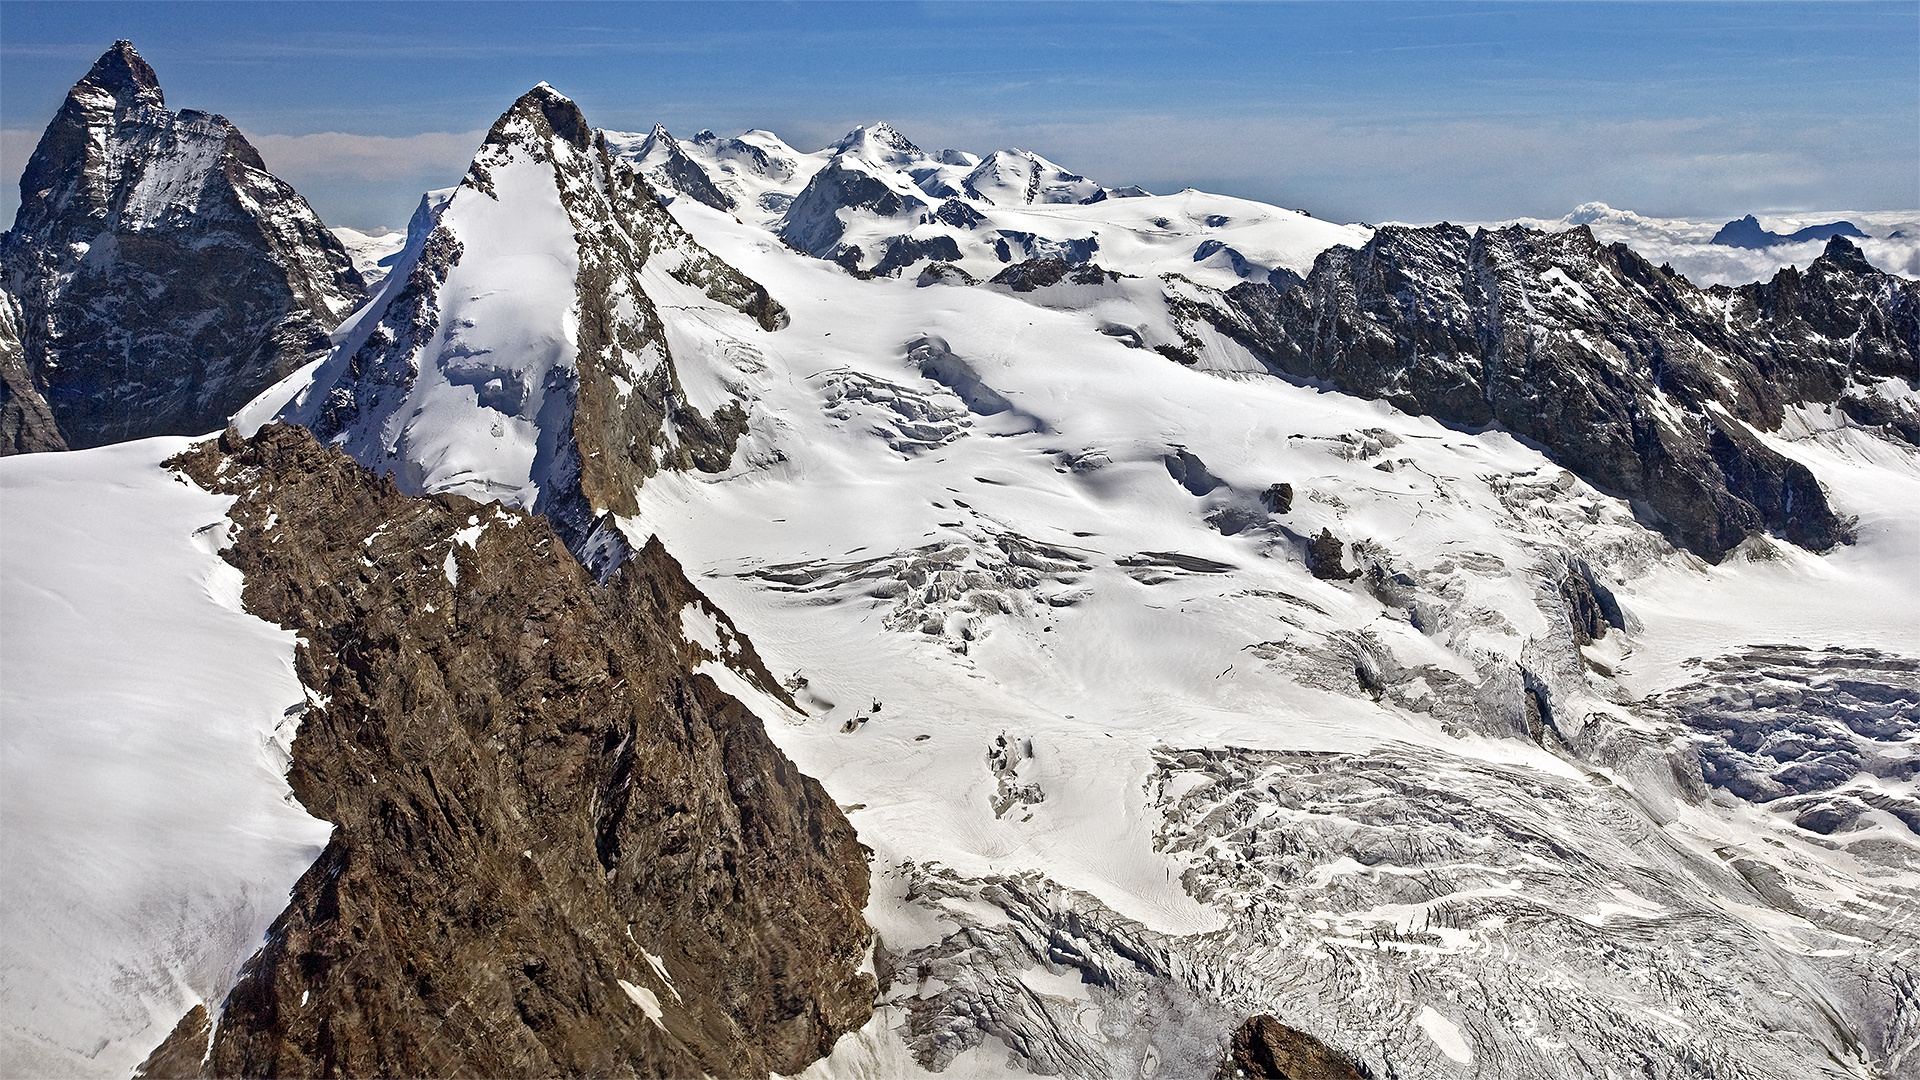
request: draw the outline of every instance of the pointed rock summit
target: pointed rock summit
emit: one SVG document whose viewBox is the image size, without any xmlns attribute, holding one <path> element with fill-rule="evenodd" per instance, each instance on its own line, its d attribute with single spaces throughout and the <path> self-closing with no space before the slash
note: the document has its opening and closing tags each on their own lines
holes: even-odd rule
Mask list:
<svg viewBox="0 0 1920 1080">
<path fill-rule="evenodd" d="M 734 209 L 736 201 L 716 186 L 706 170 L 686 153 L 683 146 L 662 125 L 656 124 L 639 150 L 638 163 L 643 173 L 661 190 L 684 194 L 704 204 L 725 212 Z M 708 131 L 709 141 L 717 141 Z"/>
<path fill-rule="evenodd" d="M 281 413 L 414 494 L 452 492 L 545 514 L 580 560 L 602 578 L 631 553 L 610 518 L 636 512 L 636 488 L 661 469 L 725 470 L 746 427 L 746 403 L 725 390 L 704 399 L 682 383 L 682 365 L 752 349 L 750 337 L 785 325 L 785 311 L 758 285 L 696 243 L 661 206 L 656 191 L 633 164 L 612 152 L 573 102 L 543 83 L 524 95 L 493 125 L 459 187 L 425 200 L 409 230 L 410 242 L 380 292 L 340 335 L 338 348 Z M 666 318 L 687 320 L 688 330 L 670 343 Z M 665 317 L 654 296 L 664 290 L 674 296 Z"/>
<path fill-rule="evenodd" d="M 295 190 L 269 173 L 256 150 L 227 118 L 193 110 L 168 111 L 156 74 L 128 41 L 117 41 L 72 88 L 24 170 L 16 224 L 0 243 L 0 263 L 22 353 L 7 379 L 6 424 L 41 398 L 63 444 L 78 448 L 161 434 L 197 434 L 220 428 L 241 405 L 327 348 L 329 332 L 364 298 L 364 285 L 344 250 Z M 11 439 L 0 450 L 15 453 L 28 445 Z M 54 448 L 46 438 L 30 448 Z"/>
</svg>

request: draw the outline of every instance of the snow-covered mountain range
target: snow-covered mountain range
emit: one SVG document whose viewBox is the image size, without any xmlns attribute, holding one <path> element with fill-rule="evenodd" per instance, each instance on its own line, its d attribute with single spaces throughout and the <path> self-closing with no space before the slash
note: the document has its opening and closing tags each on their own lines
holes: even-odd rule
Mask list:
<svg viewBox="0 0 1920 1080">
<path fill-rule="evenodd" d="M 1920 1070 L 1920 444 L 1920 284 L 1879 268 L 1844 236 L 1762 284 L 1702 287 L 1583 222 L 1561 230 L 1343 225 L 1220 195 L 1112 190 L 1024 151 L 928 153 L 880 123 L 808 155 L 759 130 L 734 138 L 602 132 L 544 83 L 500 117 L 458 188 L 425 195 L 401 246 L 347 245 L 388 272 L 321 358 L 248 403 L 217 441 L 158 440 L 1 462 L 7 934 L 0 935 L 0 1046 L 24 1070 L 94 1075 L 183 1072 L 803 1071 L 812 1078 L 929 1075 L 1203 1076 L 1280 1031 L 1333 1076 L 1903 1077 Z M 236 782 L 220 814 L 185 832 L 197 796 L 146 774 L 154 754 Z M 84 821 L 53 813 L 68 782 L 100 788 Z"/>
</svg>

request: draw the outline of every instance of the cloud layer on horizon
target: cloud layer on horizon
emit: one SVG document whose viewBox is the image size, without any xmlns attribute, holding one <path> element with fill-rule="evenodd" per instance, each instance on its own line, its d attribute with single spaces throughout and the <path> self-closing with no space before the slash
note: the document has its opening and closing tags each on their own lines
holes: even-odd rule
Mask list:
<svg viewBox="0 0 1920 1080">
<path fill-rule="evenodd" d="M 1309 117 L 1195 120 L 1163 115 L 1134 115 L 1069 123 L 1005 124 L 983 119 L 886 118 L 927 149 L 1023 147 L 1110 185 L 1136 183 L 1162 194 L 1190 185 L 1296 208 L 1340 221 L 1368 216 L 1340 209 L 1376 205 L 1392 190 L 1407 207 L 1391 220 L 1510 223 L 1557 230 L 1588 223 L 1603 240 L 1627 242 L 1654 262 L 1669 262 L 1700 285 L 1762 280 L 1786 265 L 1804 265 L 1821 252 L 1817 242 L 1751 251 L 1708 244 L 1718 225 L 1747 212 L 1772 214 L 1785 227 L 1847 216 L 1809 209 L 1838 204 L 1871 207 L 1850 218 L 1878 237 L 1860 243 L 1870 260 L 1890 271 L 1920 277 L 1920 240 L 1883 238 L 1900 225 L 1920 235 L 1920 193 L 1902 179 L 1898 149 L 1886 150 L 1880 202 L 1857 182 L 1877 164 L 1829 152 L 1849 135 L 1835 130 L 1756 132 L 1708 120 L 1653 120 L 1580 125 L 1503 123 L 1479 120 L 1356 124 Z M 328 131 L 301 135 L 247 133 L 270 169 L 303 193 L 331 225 L 402 227 L 422 191 L 457 183 L 485 133 L 433 131 L 398 137 Z M 0 131 L 0 156 L 8 173 L 7 217 L 17 205 L 17 179 L 40 134 L 17 127 Z M 804 152 L 829 144 L 851 126 L 809 122 L 780 133 Z M 1724 207 L 1716 212 L 1688 204 L 1704 191 Z M 1586 171 L 1570 174 L 1561 163 L 1570 158 L 1592 162 Z M 1849 200 L 1831 194 L 1850 187 L 1869 194 Z"/>
</svg>

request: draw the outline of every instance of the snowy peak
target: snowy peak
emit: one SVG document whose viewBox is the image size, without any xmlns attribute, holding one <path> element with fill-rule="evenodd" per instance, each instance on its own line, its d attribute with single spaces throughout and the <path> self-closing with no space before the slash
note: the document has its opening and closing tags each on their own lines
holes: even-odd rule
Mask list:
<svg viewBox="0 0 1920 1080">
<path fill-rule="evenodd" d="M 378 296 L 341 335 L 333 354 L 281 413 L 414 493 L 453 492 L 547 514 L 581 561 L 603 576 L 628 555 L 607 515 L 632 513 L 635 489 L 660 468 L 725 469 L 746 422 L 745 402 L 729 388 L 745 386 L 738 374 L 713 369 L 753 353 L 752 336 L 783 326 L 784 312 L 761 287 L 703 249 L 666 213 L 648 181 L 589 127 L 574 102 L 543 84 L 519 99 L 491 129 L 461 185 L 443 200 L 428 199 L 409 231 L 409 244 Z"/>
<path fill-rule="evenodd" d="M 543 81 L 517 99 L 513 106 L 497 120 L 489 132 L 484 145 L 505 145 L 521 139 L 541 141 L 557 138 L 579 151 L 587 151 L 592 141 L 592 130 L 576 104 Z"/>
<path fill-rule="evenodd" d="M 840 260 L 847 256 L 842 240 L 846 234 L 849 216 L 905 222 L 908 226 L 933 206 L 906 174 L 886 168 L 876 168 L 867 157 L 844 151 L 819 170 L 789 205 L 781 223 L 780 236 L 786 242 L 817 257 Z M 862 260 L 856 256 L 852 261 L 855 266 Z"/>
<path fill-rule="evenodd" d="M 849 154 L 875 165 L 888 166 L 906 165 L 926 156 L 915 144 L 885 122 L 878 121 L 873 124 L 855 128 L 830 148 L 835 155 Z"/>
<path fill-rule="evenodd" d="M 661 124 L 657 123 L 632 157 L 644 175 L 663 191 L 678 192 L 724 212 L 733 209 L 736 200 L 716 186 L 705 168 L 688 155 L 682 143 L 676 140 Z"/>
<path fill-rule="evenodd" d="M 737 163 L 739 169 L 766 180 L 785 181 L 793 179 L 796 174 L 800 154 L 772 132 L 754 128 L 733 139 L 721 139 L 709 132 L 703 133 L 711 137 L 698 143 L 710 154 L 715 165 L 723 172 L 737 171 L 727 163 Z"/>
<path fill-rule="evenodd" d="M 101 56 L 75 89 L 85 87 L 97 89 L 110 95 L 128 109 L 140 104 L 164 109 L 165 99 L 156 74 L 150 65 L 138 54 L 131 41 L 120 39 Z"/>
<path fill-rule="evenodd" d="M 1039 156 L 1023 150 L 1013 149 L 992 152 L 966 178 L 964 188 L 973 197 L 998 205 L 1008 206 L 1041 203 L 1082 203 L 1093 201 L 1102 191 L 1100 185 L 1067 171 Z"/>
</svg>

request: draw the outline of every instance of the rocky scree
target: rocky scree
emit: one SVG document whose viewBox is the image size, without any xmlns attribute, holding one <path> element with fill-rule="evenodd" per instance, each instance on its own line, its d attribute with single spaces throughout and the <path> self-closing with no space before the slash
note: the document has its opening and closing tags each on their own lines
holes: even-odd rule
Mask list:
<svg viewBox="0 0 1920 1080">
<path fill-rule="evenodd" d="M 310 694 L 288 777 L 302 803 L 337 829 L 227 1000 L 204 1069 L 210 1075 L 761 1075 L 799 1071 L 870 1015 L 874 979 L 857 971 L 871 937 L 861 915 L 869 887 L 866 853 L 838 808 L 768 740 L 759 719 L 696 668 L 722 661 L 778 700 L 787 700 L 756 654 L 653 540 L 600 585 L 571 557 L 544 519 L 450 494 L 412 498 L 296 427 L 271 424 L 249 441 L 232 432 L 171 462 L 198 485 L 235 496 L 230 561 L 246 574 L 246 610 L 300 633 L 295 668 Z M 717 627 L 725 658 L 689 641 L 693 621 Z"/>
</svg>

